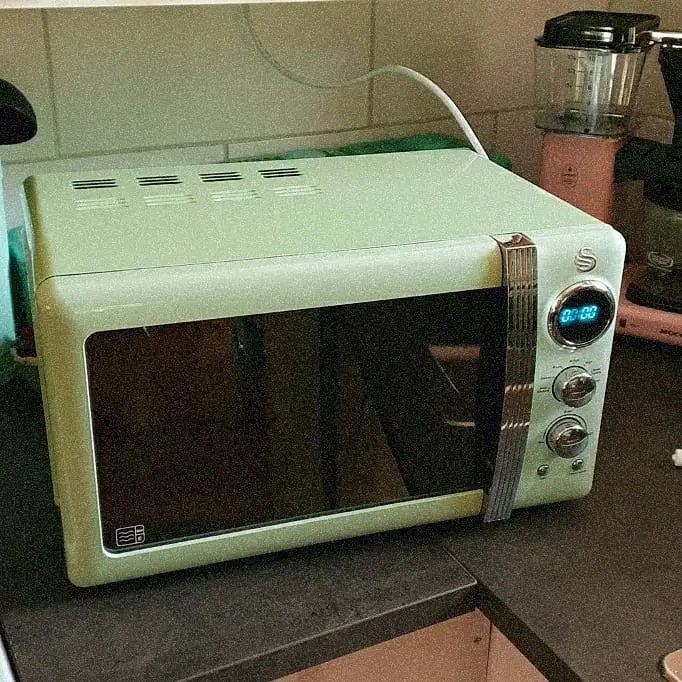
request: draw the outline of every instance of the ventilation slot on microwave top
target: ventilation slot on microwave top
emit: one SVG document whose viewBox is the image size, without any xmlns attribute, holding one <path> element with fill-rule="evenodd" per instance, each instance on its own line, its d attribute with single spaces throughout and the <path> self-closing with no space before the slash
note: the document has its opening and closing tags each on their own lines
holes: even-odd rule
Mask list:
<svg viewBox="0 0 682 682">
<path fill-rule="evenodd" d="M 115 178 L 100 178 L 98 179 L 89 179 L 73 180 L 71 184 L 74 190 L 96 189 L 119 187 Z"/>
<path fill-rule="evenodd" d="M 75 202 L 76 209 L 80 211 L 91 210 L 101 210 L 123 208 L 130 205 L 126 199 L 122 197 L 104 197 L 106 198 L 78 199 Z"/>
<path fill-rule="evenodd" d="M 288 168 L 284 168 L 262 169 L 258 171 L 261 176 L 266 179 L 272 179 L 290 177 L 297 177 L 302 175 L 301 171 L 297 168 L 292 167 Z"/>
<path fill-rule="evenodd" d="M 189 194 L 162 194 L 158 195 L 147 195 L 143 197 L 143 200 L 146 205 L 151 206 L 175 205 L 196 203 L 196 198 Z"/>
<path fill-rule="evenodd" d="M 202 181 L 207 183 L 237 181 L 243 180 L 243 177 L 240 173 L 231 171 L 224 171 L 220 172 L 199 173 L 199 176 Z"/>
<path fill-rule="evenodd" d="M 291 186 L 279 187 L 272 189 L 273 193 L 280 197 L 307 196 L 321 194 L 322 190 L 318 187 L 314 185 L 293 185 Z"/>
<path fill-rule="evenodd" d="M 217 202 L 228 201 L 239 201 L 256 199 L 260 199 L 261 197 L 257 191 L 253 189 L 228 189 L 220 191 L 212 192 L 209 195 L 210 199 Z"/>
<path fill-rule="evenodd" d="M 181 184 L 181 179 L 176 175 L 162 175 L 158 176 L 147 176 L 137 177 L 136 179 L 139 185 L 142 186 L 170 185 Z"/>
</svg>

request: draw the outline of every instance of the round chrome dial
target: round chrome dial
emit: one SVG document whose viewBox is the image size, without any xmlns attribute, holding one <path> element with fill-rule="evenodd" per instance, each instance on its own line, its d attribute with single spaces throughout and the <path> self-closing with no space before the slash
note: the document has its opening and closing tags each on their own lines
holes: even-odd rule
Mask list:
<svg viewBox="0 0 682 682">
<path fill-rule="evenodd" d="M 596 388 L 596 383 L 594 377 L 584 368 L 577 366 L 573 366 L 562 371 L 555 379 L 553 383 L 553 393 L 556 399 L 571 407 L 581 407 L 590 402 L 594 395 Z"/>
<path fill-rule="evenodd" d="M 583 422 L 576 417 L 568 416 L 560 419 L 556 422 L 548 429 L 546 439 L 547 444 L 552 451 L 560 457 L 570 459 L 580 455 L 586 448 L 589 442 L 589 436 L 586 428 Z"/>
</svg>

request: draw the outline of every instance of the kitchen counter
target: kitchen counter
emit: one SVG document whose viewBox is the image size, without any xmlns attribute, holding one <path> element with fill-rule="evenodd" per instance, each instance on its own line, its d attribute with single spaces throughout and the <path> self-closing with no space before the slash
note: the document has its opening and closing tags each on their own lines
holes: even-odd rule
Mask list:
<svg viewBox="0 0 682 682">
<path fill-rule="evenodd" d="M 582 500 L 514 513 L 510 522 L 485 526 L 465 521 L 443 529 L 442 536 L 447 547 L 479 581 L 479 607 L 551 680 L 660 681 L 657 665 L 660 657 L 682 646 L 682 469 L 674 469 L 670 455 L 682 445 L 682 349 L 626 339 L 618 339 L 613 353 L 593 492 Z"/>
<path fill-rule="evenodd" d="M 478 605 L 551 680 L 656 680 L 659 657 L 682 646 L 682 544 L 677 524 L 682 518 L 682 470 L 674 470 L 669 455 L 682 444 L 682 350 L 620 339 L 615 348 L 594 491 L 584 500 L 516 512 L 509 522 L 483 526 L 477 518 L 421 529 L 389 533 L 101 587 L 81 589 L 70 586 L 65 577 L 57 513 L 51 501 L 47 455 L 39 401 L 27 389 L 15 384 L 13 399 L 0 395 L 0 500 L 4 520 L 0 528 L 0 611 L 5 642 L 20 680 L 185 680 L 267 680 L 461 614 Z"/>
</svg>

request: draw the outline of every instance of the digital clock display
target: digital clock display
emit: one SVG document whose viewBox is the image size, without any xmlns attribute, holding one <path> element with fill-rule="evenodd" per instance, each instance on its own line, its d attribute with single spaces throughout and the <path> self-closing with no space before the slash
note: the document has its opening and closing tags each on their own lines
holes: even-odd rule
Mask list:
<svg viewBox="0 0 682 682">
<path fill-rule="evenodd" d="M 563 327 L 571 325 L 591 323 L 595 322 L 599 318 L 600 310 L 600 306 L 596 304 L 587 304 L 577 307 L 564 307 L 559 314 L 558 319 L 559 325 Z"/>
<path fill-rule="evenodd" d="M 579 283 L 570 287 L 559 295 L 550 313 L 549 322 L 550 333 L 559 344 L 570 347 L 581 347 L 593 342 L 603 334 L 612 322 L 615 312 L 615 301 L 610 291 L 602 283 L 592 281 Z"/>
</svg>

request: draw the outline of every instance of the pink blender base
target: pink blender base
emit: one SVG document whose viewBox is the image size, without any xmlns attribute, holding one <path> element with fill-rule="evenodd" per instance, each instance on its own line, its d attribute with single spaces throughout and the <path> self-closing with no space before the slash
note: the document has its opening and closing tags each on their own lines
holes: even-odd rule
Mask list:
<svg viewBox="0 0 682 682">
<path fill-rule="evenodd" d="M 630 283 L 645 266 L 633 265 L 626 265 L 623 276 L 616 322 L 616 333 L 626 335 L 648 339 L 653 341 L 682 346 L 682 314 L 658 310 L 648 307 L 638 305 L 626 299 L 625 294 Z"/>
<path fill-rule="evenodd" d="M 542 144 L 540 178 L 540 187 L 598 219 L 611 224 L 612 220 L 613 190 L 613 182 L 616 153 L 622 145 L 622 139 L 565 133 L 548 132 L 543 135 Z"/>
</svg>

